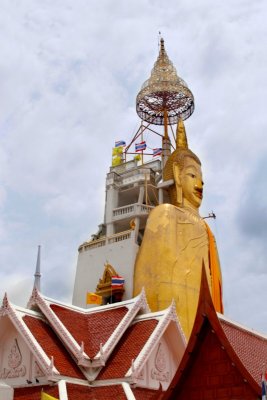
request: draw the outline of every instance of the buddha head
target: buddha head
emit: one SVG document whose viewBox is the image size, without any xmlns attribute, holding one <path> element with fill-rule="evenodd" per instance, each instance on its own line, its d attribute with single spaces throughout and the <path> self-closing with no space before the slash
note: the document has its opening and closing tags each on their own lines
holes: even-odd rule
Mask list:
<svg viewBox="0 0 267 400">
<path fill-rule="evenodd" d="M 172 204 L 181 207 L 189 208 L 197 211 L 200 206 L 202 201 L 203 187 L 201 164 L 199 159 L 188 147 L 184 125 L 182 120 L 180 119 L 177 126 L 176 149 L 170 156 L 166 163 L 163 172 L 163 179 L 166 180 L 174 179 L 174 184 L 169 188 L 170 202 Z"/>
</svg>

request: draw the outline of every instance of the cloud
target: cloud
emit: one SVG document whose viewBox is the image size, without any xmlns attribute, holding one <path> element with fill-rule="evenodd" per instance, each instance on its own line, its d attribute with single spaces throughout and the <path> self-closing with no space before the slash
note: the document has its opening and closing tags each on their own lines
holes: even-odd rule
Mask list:
<svg viewBox="0 0 267 400">
<path fill-rule="evenodd" d="M 265 246 L 265 191 L 267 142 L 265 138 L 267 123 L 265 109 L 266 87 L 265 81 L 267 56 L 263 50 L 267 34 L 266 22 L 267 7 L 264 1 L 251 2 L 240 0 L 233 3 L 202 0 L 195 2 L 186 0 L 165 2 L 154 0 L 123 2 L 72 0 L 19 2 L 12 0 L 0 4 L 0 76 L 1 80 L 0 123 L 0 294 L 7 290 L 17 302 L 25 304 L 27 299 L 22 298 L 33 281 L 38 243 L 42 245 L 42 283 L 44 292 L 54 298 L 70 299 L 73 285 L 78 245 L 92 235 L 103 220 L 105 192 L 105 176 L 110 166 L 111 150 L 115 140 L 122 139 L 129 141 L 140 122 L 135 112 L 135 98 L 143 83 L 149 76 L 158 52 L 158 31 L 164 37 L 167 51 L 179 74 L 187 82 L 195 97 L 196 110 L 186 123 L 189 145 L 202 161 L 205 184 L 204 200 L 201 212 L 206 216 L 212 209 L 217 215 L 216 221 L 210 221 L 217 238 L 223 272 L 225 300 L 228 315 L 247 325 L 267 331 L 267 326 L 263 304 L 267 302 L 264 288 L 267 253 Z"/>
</svg>

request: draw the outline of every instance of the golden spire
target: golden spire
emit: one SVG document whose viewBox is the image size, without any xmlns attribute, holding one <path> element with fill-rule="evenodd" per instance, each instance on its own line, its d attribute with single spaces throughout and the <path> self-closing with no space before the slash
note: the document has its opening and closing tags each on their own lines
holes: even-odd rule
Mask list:
<svg viewBox="0 0 267 400">
<path fill-rule="evenodd" d="M 180 118 L 179 118 L 176 131 L 176 148 L 182 149 L 188 149 L 188 146 L 186 132 L 184 124 L 182 119 Z"/>
<path fill-rule="evenodd" d="M 184 81 L 177 75 L 177 72 L 173 64 L 170 60 L 165 49 L 164 41 L 161 37 L 159 53 L 158 57 L 151 72 L 151 76 L 142 86 L 140 91 L 137 96 L 136 103 L 136 107 L 137 113 L 141 119 L 150 123 L 157 125 L 162 125 L 166 124 L 166 115 L 164 118 L 164 113 L 167 114 L 167 125 L 176 124 L 179 118 L 186 119 L 191 116 L 194 110 L 194 97 Z"/>
</svg>

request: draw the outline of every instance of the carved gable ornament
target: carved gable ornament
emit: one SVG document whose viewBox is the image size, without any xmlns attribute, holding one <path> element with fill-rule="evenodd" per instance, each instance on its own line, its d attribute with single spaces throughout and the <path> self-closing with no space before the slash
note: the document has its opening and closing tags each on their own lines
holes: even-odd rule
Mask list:
<svg viewBox="0 0 267 400">
<path fill-rule="evenodd" d="M 157 380 L 161 382 L 169 382 L 170 378 L 170 373 L 168 370 L 168 365 L 166 357 L 166 354 L 163 347 L 162 343 L 159 343 L 156 353 L 155 359 L 154 362 L 154 366 L 151 371 L 151 378 Z"/>
<path fill-rule="evenodd" d="M 17 339 L 15 338 L 9 352 L 7 359 L 7 366 L 3 368 L 3 369 L 0 373 L 0 377 L 1 379 L 14 378 L 22 377 L 26 375 L 26 369 L 25 365 L 22 365 L 22 356 L 18 343 Z"/>
</svg>

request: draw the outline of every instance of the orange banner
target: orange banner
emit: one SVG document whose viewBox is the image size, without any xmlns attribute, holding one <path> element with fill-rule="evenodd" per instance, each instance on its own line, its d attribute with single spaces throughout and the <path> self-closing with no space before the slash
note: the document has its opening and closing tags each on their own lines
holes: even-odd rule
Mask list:
<svg viewBox="0 0 267 400">
<path fill-rule="evenodd" d="M 91 292 L 87 292 L 86 299 L 86 304 L 96 304 L 101 305 L 102 303 L 102 296 L 100 296 L 96 294 Z"/>
</svg>

